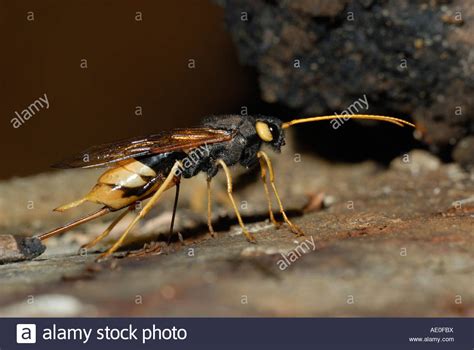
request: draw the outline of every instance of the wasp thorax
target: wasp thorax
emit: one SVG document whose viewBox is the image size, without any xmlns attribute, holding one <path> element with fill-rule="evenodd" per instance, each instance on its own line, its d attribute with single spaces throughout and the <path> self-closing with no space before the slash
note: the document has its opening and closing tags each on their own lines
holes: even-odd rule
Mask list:
<svg viewBox="0 0 474 350">
<path fill-rule="evenodd" d="M 258 121 L 256 124 L 256 130 L 258 135 L 262 140 L 266 142 L 270 142 L 273 140 L 273 136 L 269 126 L 268 124 L 264 122 Z"/>
</svg>

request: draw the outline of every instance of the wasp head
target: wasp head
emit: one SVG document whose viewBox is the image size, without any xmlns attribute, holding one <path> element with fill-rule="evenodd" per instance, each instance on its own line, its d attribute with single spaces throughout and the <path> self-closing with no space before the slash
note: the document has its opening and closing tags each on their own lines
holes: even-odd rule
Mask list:
<svg viewBox="0 0 474 350">
<path fill-rule="evenodd" d="M 284 132 L 282 126 L 282 121 L 277 118 L 269 116 L 258 116 L 254 118 L 256 119 L 255 128 L 258 136 L 263 142 L 268 144 L 272 146 L 276 151 L 280 151 L 282 146 L 285 145 L 285 137 Z"/>
</svg>

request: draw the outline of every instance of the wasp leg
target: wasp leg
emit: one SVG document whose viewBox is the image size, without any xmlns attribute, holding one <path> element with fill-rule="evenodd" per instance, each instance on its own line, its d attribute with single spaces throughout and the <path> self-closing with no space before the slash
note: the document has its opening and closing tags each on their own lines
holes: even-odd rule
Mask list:
<svg viewBox="0 0 474 350">
<path fill-rule="evenodd" d="M 145 216 L 159 199 L 163 193 L 168 187 L 173 180 L 180 164 L 178 160 L 172 168 L 165 180 L 160 186 L 150 199 L 149 201 L 129 225 L 122 235 L 112 247 L 104 253 L 100 255 L 97 260 L 101 260 L 106 258 L 112 254 L 120 247 L 131 230 L 139 220 Z"/>
<path fill-rule="evenodd" d="M 211 182 L 212 178 L 208 177 L 207 180 L 207 223 L 209 231 L 209 232 L 213 238 L 217 236 L 213 228 L 212 221 L 212 211 L 211 192 Z"/>
<path fill-rule="evenodd" d="M 266 179 L 267 178 L 266 173 L 266 166 L 265 161 L 261 158 L 259 158 L 261 170 L 261 177 L 264 187 L 266 197 L 268 205 L 268 208 L 270 220 L 276 228 L 280 227 L 280 223 L 276 220 L 273 213 L 271 200 Z"/>
<path fill-rule="evenodd" d="M 104 215 L 110 212 L 110 208 L 106 207 L 105 207 L 93 213 L 60 227 L 50 231 L 42 234 L 36 237 L 42 241 L 52 236 L 60 234 L 73 228 L 77 226 L 87 222 Z"/>
<path fill-rule="evenodd" d="M 238 220 L 240 226 L 241 226 L 242 230 L 248 241 L 252 243 L 256 243 L 256 239 L 255 238 L 246 228 L 244 224 L 232 194 L 232 178 L 229 169 L 223 160 L 219 159 L 221 160 L 218 160 L 219 166 L 220 164 L 225 173 L 227 181 L 227 192 L 230 200 L 233 207 Z"/>
<path fill-rule="evenodd" d="M 175 219 L 177 208 L 179 196 L 180 183 L 179 180 L 176 184 L 175 198 L 174 201 L 172 215 L 170 226 L 169 234 L 168 236 L 168 240 L 167 244 L 170 245 L 173 233 Z"/>
<path fill-rule="evenodd" d="M 113 229 L 128 213 L 134 209 L 134 205 L 128 207 L 128 209 L 124 211 L 116 218 L 113 221 L 107 228 L 105 228 L 107 229 L 94 239 L 86 244 L 82 245 L 80 249 L 89 249 L 96 245 L 98 243 L 103 239 L 109 235 L 109 234 Z"/>
<path fill-rule="evenodd" d="M 293 233 L 294 233 L 298 236 L 303 236 L 304 232 L 297 226 L 290 221 L 285 212 L 279 195 L 274 182 L 274 173 L 271 161 L 268 155 L 264 151 L 260 151 L 256 154 L 260 159 L 264 159 L 268 169 L 270 177 L 270 183 L 278 203 L 280 211 L 285 221 L 288 225 Z"/>
</svg>

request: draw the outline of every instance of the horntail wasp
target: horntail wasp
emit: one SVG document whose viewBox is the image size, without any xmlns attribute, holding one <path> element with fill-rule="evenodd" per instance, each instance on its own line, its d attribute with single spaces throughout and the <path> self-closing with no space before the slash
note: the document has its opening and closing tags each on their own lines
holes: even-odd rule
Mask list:
<svg viewBox="0 0 474 350">
<path fill-rule="evenodd" d="M 284 221 L 290 230 L 298 236 L 304 235 L 303 231 L 290 221 L 285 212 L 274 181 L 275 176 L 269 156 L 261 149 L 263 144 L 268 144 L 278 153 L 285 144 L 284 129 L 297 124 L 318 121 L 336 119 L 337 115 L 302 118 L 286 122 L 271 116 L 253 116 L 226 115 L 208 117 L 202 122 L 201 127 L 177 129 L 144 137 L 134 138 L 92 147 L 79 154 L 54 165 L 57 168 L 88 168 L 106 166 L 110 168 L 101 175 L 97 183 L 87 195 L 76 201 L 66 204 L 55 209 L 60 212 L 73 208 L 87 201 L 103 205 L 101 209 L 77 220 L 38 236 L 41 241 L 111 212 L 127 208 L 109 226 L 105 231 L 82 248 L 90 248 L 107 236 L 118 222 L 134 209 L 137 202 L 149 198 L 148 202 L 139 212 L 120 237 L 99 259 L 108 257 L 118 249 L 137 222 L 146 215 L 166 190 L 175 187 L 176 191 L 170 233 L 172 233 L 179 192 L 180 178 L 190 178 L 202 172 L 207 173 L 207 222 L 210 233 L 215 236 L 211 220 L 211 181 L 221 167 L 224 171 L 227 181 L 227 193 L 243 232 L 249 242 L 256 242 L 254 236 L 246 229 L 232 194 L 232 178 L 228 167 L 239 164 L 247 169 L 259 163 L 261 168 L 261 175 L 267 200 L 270 220 L 275 226 L 279 225 L 273 213 L 267 181 L 267 175 Z M 344 118 L 373 120 L 389 122 L 401 126 L 407 125 L 415 127 L 412 123 L 397 118 L 374 115 L 351 115 Z M 191 152 L 206 144 L 207 152 L 190 166 L 184 168 L 182 162 Z"/>
</svg>

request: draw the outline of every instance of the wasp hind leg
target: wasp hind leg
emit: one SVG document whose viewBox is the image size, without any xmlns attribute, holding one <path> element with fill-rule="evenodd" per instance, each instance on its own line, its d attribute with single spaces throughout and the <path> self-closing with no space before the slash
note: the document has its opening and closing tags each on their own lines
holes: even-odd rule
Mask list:
<svg viewBox="0 0 474 350">
<path fill-rule="evenodd" d="M 292 232 L 298 236 L 303 236 L 304 232 L 296 225 L 291 222 L 287 216 L 285 212 L 279 195 L 274 182 L 274 173 L 271 161 L 268 155 L 264 151 L 259 151 L 257 155 L 260 160 L 261 167 L 264 161 L 268 169 L 269 173 L 269 178 L 272 189 L 278 202 L 279 208 L 284 220 L 287 224 Z M 271 210 L 271 204 L 270 207 Z M 267 191 L 268 193 L 268 188 Z"/>
<path fill-rule="evenodd" d="M 218 160 L 218 164 L 222 167 L 225 173 L 227 181 L 227 192 L 230 200 L 233 207 L 239 223 L 244 234 L 249 242 L 253 243 L 257 243 L 255 238 L 246 228 L 244 224 L 232 194 L 232 178 L 229 169 L 223 160 L 219 159 L 221 160 Z"/>
<path fill-rule="evenodd" d="M 98 261 L 102 260 L 108 257 L 112 254 L 122 245 L 126 238 L 129 233 L 139 220 L 145 216 L 149 212 L 153 206 L 159 199 L 166 190 L 173 180 L 180 164 L 178 160 L 172 168 L 165 180 L 158 189 L 153 195 L 148 202 L 128 226 L 124 232 L 111 248 L 110 248 L 104 253 L 99 256 Z"/>
<path fill-rule="evenodd" d="M 128 213 L 134 209 L 134 205 L 130 205 L 128 209 L 124 211 L 112 221 L 112 223 L 98 236 L 94 239 L 88 243 L 81 246 L 80 250 L 85 249 L 89 249 L 96 245 L 97 244 L 102 240 L 109 235 L 109 234 L 113 229 Z"/>
</svg>

